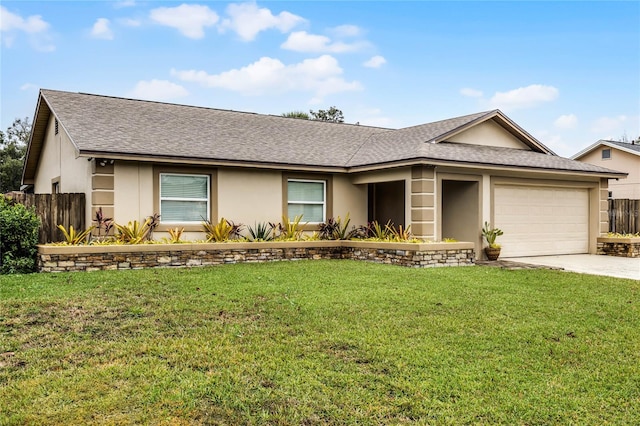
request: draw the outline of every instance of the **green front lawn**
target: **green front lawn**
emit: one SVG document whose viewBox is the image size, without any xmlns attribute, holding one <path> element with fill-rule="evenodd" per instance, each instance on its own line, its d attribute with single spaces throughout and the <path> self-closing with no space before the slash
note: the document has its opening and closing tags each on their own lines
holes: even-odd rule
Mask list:
<svg viewBox="0 0 640 426">
<path fill-rule="evenodd" d="M 640 418 L 640 282 L 543 270 L 509 271 L 486 267 L 444 268 L 419 270 L 351 261 L 303 261 L 262 264 L 229 265 L 210 268 L 0 276 L 0 424 L 229 424 L 563 424 L 637 424 Z"/>
</svg>

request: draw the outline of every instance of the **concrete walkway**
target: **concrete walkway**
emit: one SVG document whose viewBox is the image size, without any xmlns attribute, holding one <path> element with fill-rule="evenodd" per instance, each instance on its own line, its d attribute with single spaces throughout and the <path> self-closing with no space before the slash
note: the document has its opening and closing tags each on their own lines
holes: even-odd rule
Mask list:
<svg viewBox="0 0 640 426">
<path fill-rule="evenodd" d="M 499 258 L 504 260 L 563 269 L 567 271 L 582 273 L 640 280 L 640 258 L 630 258 L 600 255 L 579 254 L 577 255 L 563 255 L 507 258 Z"/>
</svg>

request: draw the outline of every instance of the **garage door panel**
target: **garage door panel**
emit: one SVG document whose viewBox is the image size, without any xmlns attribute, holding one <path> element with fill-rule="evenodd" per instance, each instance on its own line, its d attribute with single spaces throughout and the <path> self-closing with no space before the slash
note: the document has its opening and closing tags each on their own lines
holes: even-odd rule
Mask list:
<svg viewBox="0 0 640 426">
<path fill-rule="evenodd" d="M 524 186 L 506 186 L 496 186 L 494 204 L 495 225 L 503 230 L 505 234 L 498 239 L 502 246 L 502 256 L 507 257 L 584 253 L 588 252 L 588 210 L 589 201 L 587 189 L 534 187 Z"/>
</svg>

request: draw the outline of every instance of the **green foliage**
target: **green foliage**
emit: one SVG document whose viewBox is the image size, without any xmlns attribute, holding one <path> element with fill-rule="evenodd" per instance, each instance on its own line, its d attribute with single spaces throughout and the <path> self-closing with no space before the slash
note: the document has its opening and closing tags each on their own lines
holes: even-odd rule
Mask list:
<svg viewBox="0 0 640 426">
<path fill-rule="evenodd" d="M 31 124 L 28 117 L 21 119 L 16 119 L 11 126 L 7 129 L 6 133 L 0 131 L 0 193 L 4 193 L 20 189 L 21 183 L 24 160 L 31 130 Z"/>
<path fill-rule="evenodd" d="M 81 232 L 76 231 L 72 225 L 69 226 L 69 230 L 66 230 L 63 225 L 59 224 L 57 227 L 60 229 L 64 236 L 66 244 L 73 245 L 78 245 L 85 244 L 88 238 L 95 227 L 96 226 L 92 226 Z"/>
<path fill-rule="evenodd" d="M 147 218 L 142 225 L 136 220 L 132 222 L 131 221 L 126 225 L 114 224 L 118 232 L 116 236 L 117 241 L 126 244 L 139 244 L 146 240 L 150 231 L 150 219 Z"/>
<path fill-rule="evenodd" d="M 309 120 L 310 118 L 309 114 L 306 113 L 302 111 L 290 111 L 292 112 L 287 112 L 282 114 L 282 117 L 300 119 Z"/>
<path fill-rule="evenodd" d="M 346 214 L 344 222 L 339 215 L 337 218 L 330 218 L 324 223 L 320 224 L 319 231 L 319 239 L 326 240 L 346 240 L 352 238 L 356 231 L 353 229 L 349 231 L 349 226 L 350 222 L 349 213 Z"/>
<path fill-rule="evenodd" d="M 272 224 L 264 222 L 254 224 L 254 227 L 248 226 L 249 240 L 252 241 L 269 241 L 273 240 L 273 231 L 274 229 Z"/>
<path fill-rule="evenodd" d="M 206 234 L 206 242 L 223 242 L 239 238 L 242 226 L 239 224 L 237 225 L 223 217 L 215 224 L 208 220 L 201 223 Z"/>
<path fill-rule="evenodd" d="M 491 228 L 490 223 L 485 221 L 484 226 L 482 230 L 482 235 L 485 239 L 490 248 L 498 248 L 501 246 L 495 242 L 497 237 L 503 235 L 503 231 L 498 228 Z"/>
<path fill-rule="evenodd" d="M 413 239 L 413 236 L 410 231 L 411 225 L 410 225 L 405 228 L 400 224 L 397 228 L 388 223 L 385 227 L 387 231 L 388 235 L 388 240 L 396 242 L 405 242 Z"/>
<path fill-rule="evenodd" d="M 303 229 L 303 225 L 300 223 L 302 219 L 303 215 L 299 215 L 295 216 L 292 221 L 289 217 L 282 215 L 282 222 L 275 225 L 271 224 L 272 227 L 278 231 L 278 235 L 274 240 L 285 241 L 297 241 L 302 239 Z"/>
<path fill-rule="evenodd" d="M 342 111 L 338 109 L 334 106 L 331 106 L 328 110 L 324 110 L 320 109 L 317 111 L 309 110 L 310 120 L 333 122 L 338 123 L 344 123 L 344 116 Z"/>
<path fill-rule="evenodd" d="M 12 202 L 3 195 L 0 194 L 0 273 L 6 274 L 19 273 L 27 273 L 35 271 L 38 239 L 38 231 L 40 222 L 33 209 L 27 209 L 24 205 Z"/>
<path fill-rule="evenodd" d="M 368 223 L 364 229 L 365 234 L 365 238 L 370 238 L 378 240 L 388 240 L 390 237 L 390 233 L 389 229 L 393 226 L 390 220 L 383 226 L 377 221 L 373 221 Z"/>
</svg>

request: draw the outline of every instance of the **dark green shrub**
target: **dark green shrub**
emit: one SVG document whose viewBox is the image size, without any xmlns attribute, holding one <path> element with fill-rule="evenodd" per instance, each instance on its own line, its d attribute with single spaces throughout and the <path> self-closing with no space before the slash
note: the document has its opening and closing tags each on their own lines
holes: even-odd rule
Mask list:
<svg viewBox="0 0 640 426">
<path fill-rule="evenodd" d="M 0 273 L 6 274 L 19 273 L 27 273 L 35 271 L 38 239 L 38 229 L 40 224 L 39 220 L 33 210 L 28 209 L 21 204 L 14 203 L 3 195 L 0 195 Z"/>
</svg>

